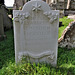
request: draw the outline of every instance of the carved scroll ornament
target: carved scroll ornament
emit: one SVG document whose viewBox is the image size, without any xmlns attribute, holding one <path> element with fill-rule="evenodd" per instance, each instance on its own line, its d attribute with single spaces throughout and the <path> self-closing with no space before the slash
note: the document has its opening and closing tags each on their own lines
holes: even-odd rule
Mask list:
<svg viewBox="0 0 75 75">
<path fill-rule="evenodd" d="M 33 59 L 40 59 L 45 58 L 50 61 L 54 61 L 55 56 L 53 51 L 46 51 L 48 52 L 43 52 L 39 54 L 35 55 L 31 53 L 27 52 L 20 52 L 18 56 L 18 59 L 21 60 L 23 56 L 25 57 L 29 57 Z"/>
<path fill-rule="evenodd" d="M 58 19 L 58 14 L 56 13 L 57 14 L 50 12 L 44 12 L 43 14 L 47 16 L 48 17 L 51 24 L 56 20 Z"/>
<path fill-rule="evenodd" d="M 28 18 L 30 14 L 27 12 L 25 13 L 17 13 L 14 19 L 15 21 L 19 21 L 23 20 L 28 19 Z"/>
</svg>

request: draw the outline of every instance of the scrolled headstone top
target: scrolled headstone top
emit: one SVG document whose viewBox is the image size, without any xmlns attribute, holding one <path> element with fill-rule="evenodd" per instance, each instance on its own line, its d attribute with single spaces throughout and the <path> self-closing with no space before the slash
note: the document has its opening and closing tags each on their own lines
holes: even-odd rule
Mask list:
<svg viewBox="0 0 75 75">
<path fill-rule="evenodd" d="M 15 57 L 16 63 L 20 61 L 21 61 L 21 60 L 23 56 L 27 58 L 27 60 L 28 58 L 30 62 L 36 62 L 34 63 L 42 62 L 46 62 L 52 64 L 54 66 L 58 65 L 57 64 L 57 55 L 58 39 L 58 33 L 59 17 L 59 11 L 57 10 L 51 10 L 48 4 L 43 1 L 39 0 L 31 0 L 31 1 L 27 3 L 24 5 L 22 10 L 15 10 L 13 11 L 14 31 L 15 47 Z"/>
</svg>

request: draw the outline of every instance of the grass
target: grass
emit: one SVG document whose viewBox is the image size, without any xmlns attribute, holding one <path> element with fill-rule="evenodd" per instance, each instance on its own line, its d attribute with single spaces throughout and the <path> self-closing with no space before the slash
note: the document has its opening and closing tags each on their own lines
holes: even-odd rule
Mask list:
<svg viewBox="0 0 75 75">
<path fill-rule="evenodd" d="M 19 64 L 15 65 L 15 56 L 14 47 L 13 36 L 13 32 L 14 31 L 10 30 L 6 32 L 7 38 L 6 40 L 0 42 L 0 75 L 75 75 L 75 49 L 67 50 L 69 49 L 63 48 L 58 48 L 58 54 L 57 67 L 53 67 L 49 64 L 42 63 L 38 63 L 37 65 L 34 63 L 32 64 L 26 61 L 22 62 L 25 64 L 17 63 Z M 64 21 L 66 20 L 64 20 L 63 19 L 64 19 L 68 20 L 68 19 L 64 17 L 64 18 L 59 20 L 61 20 L 63 20 L 63 21 L 64 27 L 65 28 L 68 24 L 69 20 L 66 24 L 66 22 L 64 23 Z M 58 29 L 63 31 L 61 26 L 60 28 Z"/>
<path fill-rule="evenodd" d="M 74 21 L 71 19 L 66 18 L 68 17 L 62 17 L 64 18 L 60 18 L 59 21 L 61 21 L 63 25 L 63 26 L 59 28 L 59 34 L 58 38 L 60 38 L 62 34 L 64 29 L 68 26 L 71 21 Z"/>
</svg>

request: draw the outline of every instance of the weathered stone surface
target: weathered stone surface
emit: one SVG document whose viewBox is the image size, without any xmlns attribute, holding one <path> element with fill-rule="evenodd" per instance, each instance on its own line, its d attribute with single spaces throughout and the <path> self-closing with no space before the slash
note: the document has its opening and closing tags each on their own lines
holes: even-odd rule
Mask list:
<svg viewBox="0 0 75 75">
<path fill-rule="evenodd" d="M 64 0 L 56 0 L 59 2 L 64 2 Z"/>
<path fill-rule="evenodd" d="M 2 13 L 3 17 L 3 24 L 5 29 L 8 30 L 6 29 L 11 29 L 12 25 L 12 19 L 9 18 L 7 13 L 8 9 L 4 6 L 6 5 L 1 5 L 0 8 L 0 12 Z"/>
<path fill-rule="evenodd" d="M 68 16 L 69 19 L 74 19 L 75 21 L 75 15 L 71 14 L 69 15 Z"/>
<path fill-rule="evenodd" d="M 34 1 L 30 1 L 24 5 L 22 10 L 15 10 L 13 11 L 14 25 L 14 31 L 15 47 L 15 57 L 16 63 L 20 61 L 22 57 L 23 56 L 24 56 L 32 62 L 37 62 L 35 63 L 41 62 L 45 62 L 50 63 L 54 66 L 56 66 L 57 62 L 57 56 L 58 40 L 58 29 L 59 25 L 58 27 L 59 23 L 59 11 L 55 10 L 55 11 L 50 9 L 49 5 L 47 4 L 43 1 L 37 0 L 32 0 Z"/>
<path fill-rule="evenodd" d="M 3 16 L 0 12 L 0 41 L 4 40 L 3 39 L 2 35 L 4 35 L 4 31 L 3 22 Z"/>
<path fill-rule="evenodd" d="M 44 1 L 51 6 L 53 6 L 50 8 L 60 10 L 68 9 L 66 8 L 71 9 L 75 9 L 75 0 L 70 0 L 70 2 L 67 1 L 69 0 L 41 0 Z M 31 1 L 29 0 L 15 0 L 13 9 L 15 9 L 15 10 L 20 8 L 18 7 L 23 7 L 23 6 L 27 1 Z M 68 5 L 69 2 L 69 7 Z"/>
<path fill-rule="evenodd" d="M 28 1 L 26 0 L 15 0 L 13 8 L 15 10 L 20 9 L 18 8 L 23 7 L 23 5 Z"/>
<path fill-rule="evenodd" d="M 59 43 L 60 48 L 61 47 L 65 47 L 71 49 L 69 48 L 74 48 L 75 46 L 75 21 L 72 22 L 67 26 L 62 35 L 59 39 L 58 41 Z"/>
<path fill-rule="evenodd" d="M 15 0 L 14 3 L 13 8 L 14 10 L 18 10 L 23 7 L 23 5 L 27 2 L 31 0 Z M 47 0 L 43 0 L 41 1 L 45 1 Z"/>
<path fill-rule="evenodd" d="M 3 20 L 3 16 L 1 12 L 0 15 L 0 35 L 4 35 L 4 31 Z"/>
<path fill-rule="evenodd" d="M 0 41 L 4 40 L 6 37 L 6 35 L 4 35 L 4 31 L 3 20 L 3 16 L 1 12 L 0 14 Z"/>
</svg>

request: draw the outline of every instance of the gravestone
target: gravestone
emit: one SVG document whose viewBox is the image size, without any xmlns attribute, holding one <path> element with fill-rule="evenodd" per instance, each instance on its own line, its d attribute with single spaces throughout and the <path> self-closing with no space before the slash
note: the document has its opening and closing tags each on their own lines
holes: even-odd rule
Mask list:
<svg viewBox="0 0 75 75">
<path fill-rule="evenodd" d="M 65 47 L 69 49 L 74 48 L 75 48 L 75 21 L 74 21 L 70 23 L 69 24 L 65 29 L 62 34 L 62 35 L 58 40 L 59 47 Z"/>
<path fill-rule="evenodd" d="M 12 19 L 8 17 L 8 10 L 4 3 L 4 0 L 0 0 L 0 14 L 1 12 L 3 16 L 3 20 L 4 30 L 11 29 L 12 25 Z"/>
<path fill-rule="evenodd" d="M 1 8 L 0 9 L 3 15 L 3 23 L 5 30 L 11 29 L 11 28 L 13 24 L 12 23 L 12 19 L 8 17 L 8 10 L 5 5 L 1 5 Z"/>
<path fill-rule="evenodd" d="M 16 10 L 20 8 L 20 7 L 24 7 L 22 6 L 28 1 L 26 0 L 15 0 L 14 2 L 13 9 Z"/>
<path fill-rule="evenodd" d="M 4 35 L 4 31 L 3 22 L 3 16 L 0 12 L 0 35 Z"/>
<path fill-rule="evenodd" d="M 4 35 L 4 31 L 3 20 L 3 16 L 1 12 L 0 14 L 0 41 L 1 41 L 7 37 Z"/>
<path fill-rule="evenodd" d="M 30 1 L 24 5 L 22 10 L 14 10 L 13 13 L 14 23 L 13 21 L 14 25 L 14 33 L 15 49 L 15 59 L 17 64 L 20 60 L 21 62 L 21 60 L 23 56 L 25 57 L 32 62 L 38 63 L 39 62 L 46 62 L 52 64 L 54 66 L 56 66 L 57 62 L 57 56 L 58 40 L 58 33 L 59 17 L 59 11 L 57 10 L 51 10 L 49 6 L 46 2 L 38 0 L 34 0 Z"/>
</svg>

